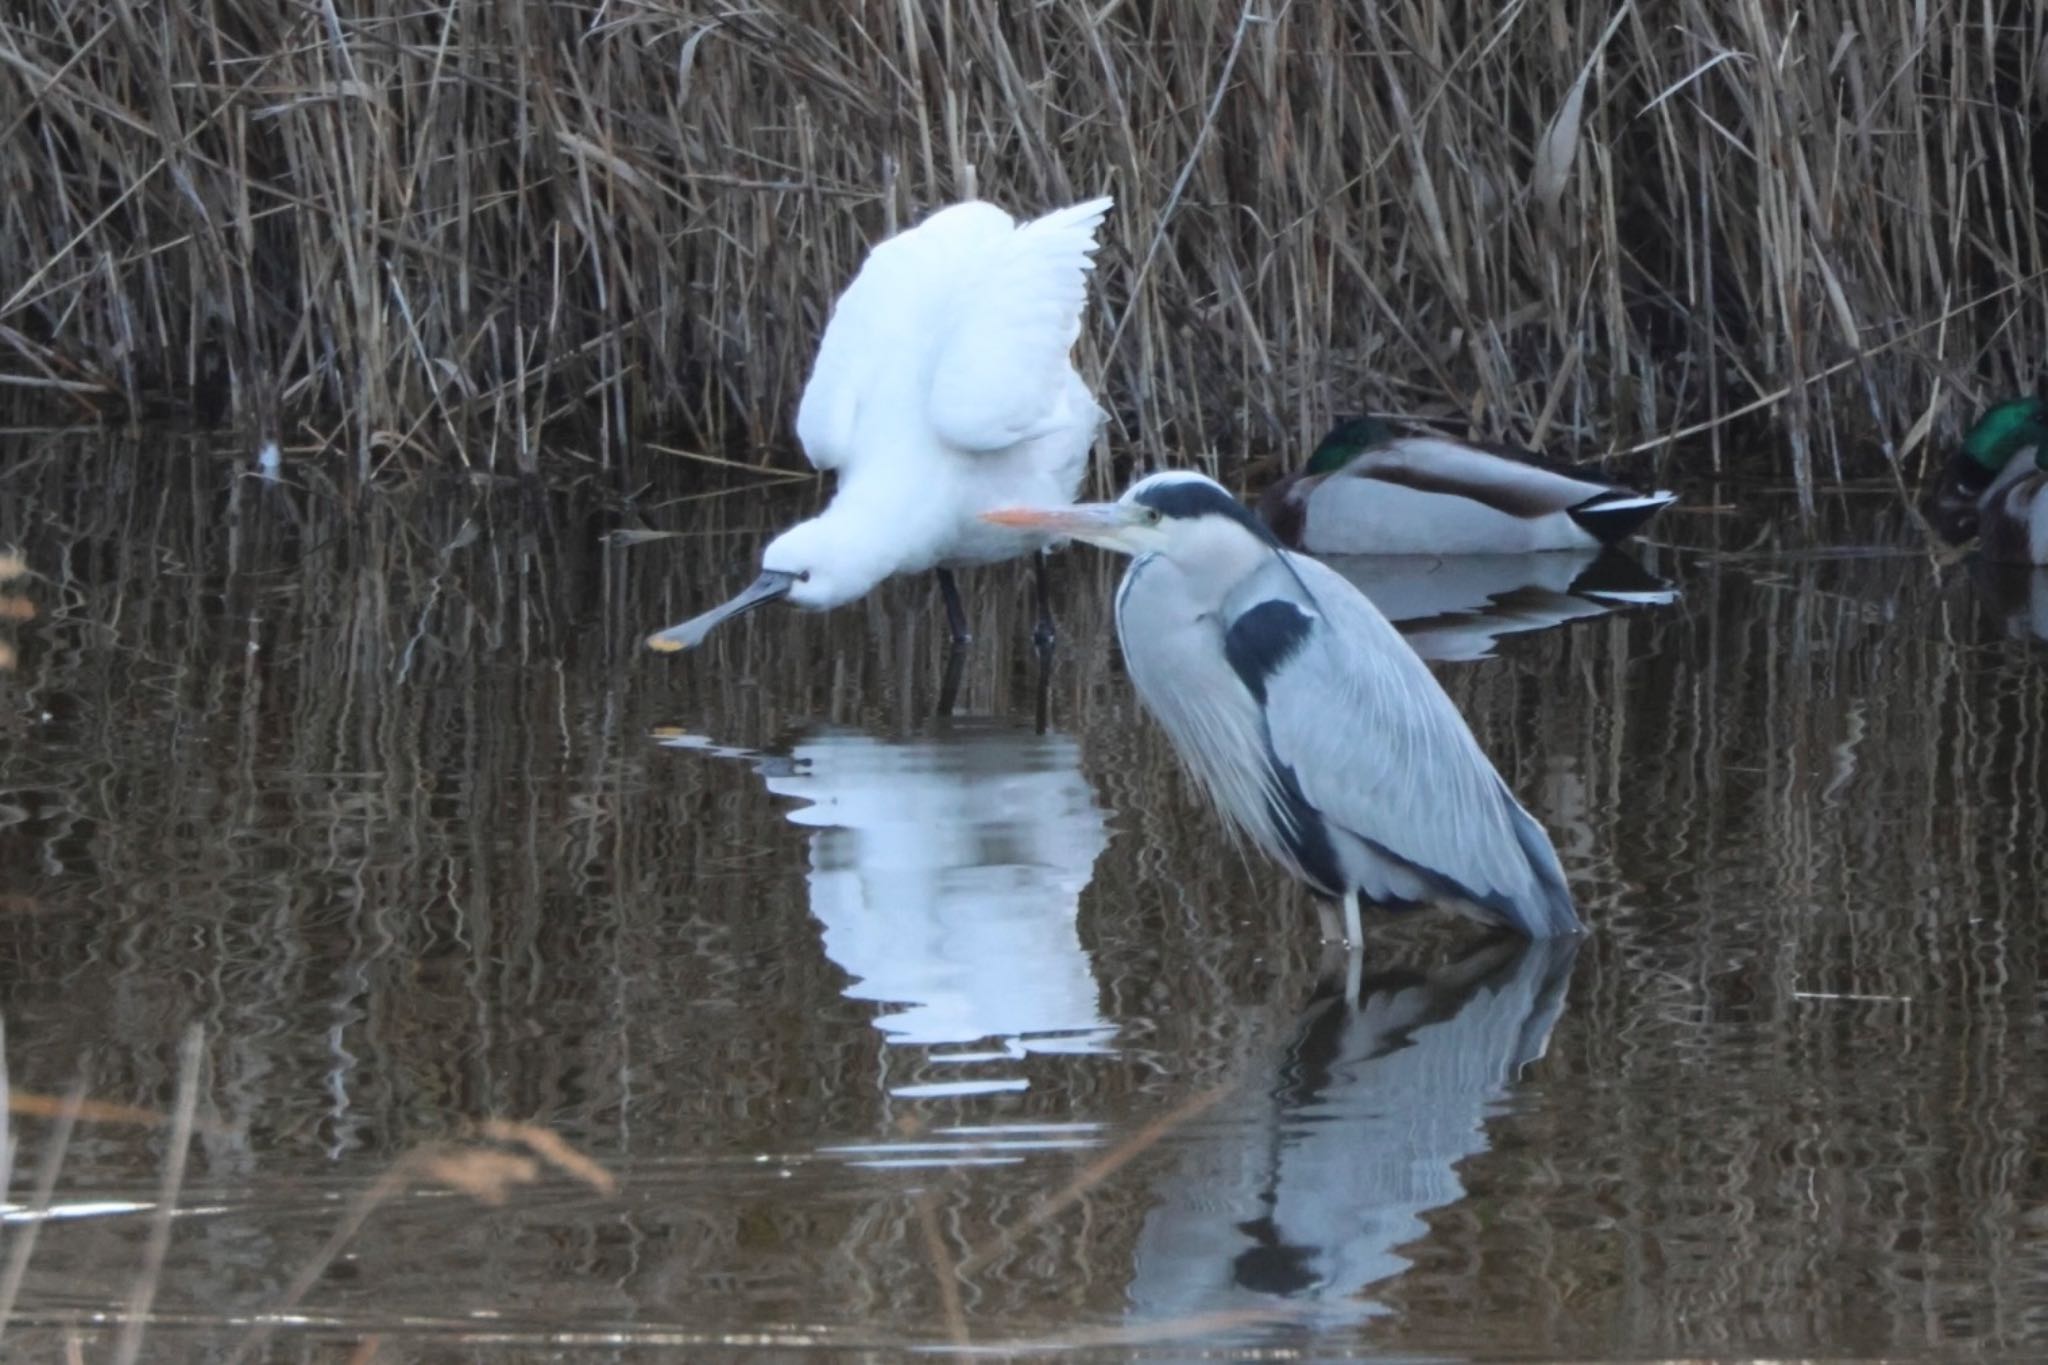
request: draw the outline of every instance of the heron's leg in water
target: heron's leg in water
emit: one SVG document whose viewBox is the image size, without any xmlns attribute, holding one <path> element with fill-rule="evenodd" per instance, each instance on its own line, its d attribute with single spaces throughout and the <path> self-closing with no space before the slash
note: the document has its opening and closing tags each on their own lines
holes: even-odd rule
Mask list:
<svg viewBox="0 0 2048 1365">
<path fill-rule="evenodd" d="M 1363 945 L 1362 924 L 1358 891 L 1350 890 L 1343 897 L 1340 907 L 1317 896 L 1315 900 L 1321 934 L 1325 942 L 1343 944 L 1355 950 Z"/>
<path fill-rule="evenodd" d="M 1352 889 L 1344 896 L 1341 908 L 1319 897 L 1315 901 L 1327 961 L 1328 955 L 1340 952 L 1345 956 L 1344 1000 L 1350 1007 L 1357 1004 L 1362 983 L 1363 941 L 1358 892 Z"/>
<path fill-rule="evenodd" d="M 1049 655 L 1056 641 L 1056 631 L 1050 608 L 1049 562 L 1047 551 L 1041 550 L 1035 554 L 1035 567 L 1037 618 L 1033 633 L 1033 640 L 1041 655 Z"/>
<path fill-rule="evenodd" d="M 940 566 L 935 572 L 944 603 L 952 638 L 955 645 L 962 645 L 971 641 L 972 636 L 968 626 L 965 612 L 954 577 L 949 569 Z"/>
<path fill-rule="evenodd" d="M 1342 923 L 1336 905 L 1317 896 L 1314 901 L 1318 917 L 1320 937 L 1324 943 L 1339 943 L 1343 941 Z"/>
</svg>

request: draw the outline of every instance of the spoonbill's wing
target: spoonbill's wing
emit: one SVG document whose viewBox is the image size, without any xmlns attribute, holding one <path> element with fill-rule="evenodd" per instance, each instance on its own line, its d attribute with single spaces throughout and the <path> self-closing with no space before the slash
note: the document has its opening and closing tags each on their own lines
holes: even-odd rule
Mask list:
<svg viewBox="0 0 2048 1365">
<path fill-rule="evenodd" d="M 1273 760 L 1290 771 L 1307 803 L 1393 861 L 1458 888 L 1473 901 L 1509 909 L 1540 935 L 1574 929 L 1578 922 L 1548 837 L 1507 789 L 1456 708 L 1417 655 L 1370 602 L 1332 569 L 1304 556 L 1286 556 L 1310 599 L 1301 605 L 1323 617 L 1322 629 L 1302 629 L 1292 655 L 1275 662 L 1265 682 L 1265 715 Z"/>
<path fill-rule="evenodd" d="M 810 460 L 819 470 L 847 470 L 869 453 L 897 460 L 938 440 L 969 451 L 1002 449 L 1071 420 L 1069 351 L 1078 333 L 1095 227 L 1112 201 L 1105 198 L 1060 210 L 1021 226 L 993 204 L 972 201 L 947 207 L 875 247 L 834 306 L 798 410 L 796 430 Z"/>
<path fill-rule="evenodd" d="M 948 327 L 937 339 L 927 412 L 936 435 L 955 448 L 971 451 L 998 451 L 1082 419 L 1070 402 L 1071 350 L 1079 332 L 1097 227 L 1113 201 L 1106 197 L 1067 207 L 1020 226 L 990 248 L 984 261 L 957 280 Z"/>
</svg>

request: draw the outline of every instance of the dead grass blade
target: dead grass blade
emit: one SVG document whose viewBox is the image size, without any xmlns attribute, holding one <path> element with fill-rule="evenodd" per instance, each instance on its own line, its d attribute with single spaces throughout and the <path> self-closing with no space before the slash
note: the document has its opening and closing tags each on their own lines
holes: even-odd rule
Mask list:
<svg viewBox="0 0 2048 1365">
<path fill-rule="evenodd" d="M 922 1239 L 940 1295 L 943 1315 L 949 1339 L 957 1346 L 967 1347 L 971 1342 L 961 1297 L 958 1270 L 945 1244 L 936 1215 L 937 1187 L 929 1187 L 918 1196 L 915 1206 Z"/>
<path fill-rule="evenodd" d="M 417 1183 L 430 1183 L 460 1192 L 490 1207 L 503 1206 L 517 1188 L 535 1183 L 545 1163 L 607 1195 L 616 1190 L 615 1178 L 598 1163 L 576 1151 L 556 1135 L 533 1124 L 490 1118 L 473 1125 L 472 1131 L 484 1139 L 525 1146 L 532 1155 L 457 1143 L 430 1143 L 406 1152 L 350 1203 L 327 1240 L 290 1281 L 279 1297 L 227 1359 L 230 1365 L 259 1356 L 279 1321 L 294 1311 L 321 1276 L 379 1208 Z"/>
<path fill-rule="evenodd" d="M 50 1208 L 55 1186 L 77 1120 L 84 1108 L 85 1079 L 81 1076 L 61 1103 L 55 1116 L 56 1123 L 38 1165 L 34 1188 L 27 1207 L 29 1216 L 10 1246 L 4 1268 L 0 1268 L 0 1341 L 4 1339 L 44 1218 Z"/>
<path fill-rule="evenodd" d="M 487 1139 L 524 1146 L 563 1173 L 606 1195 L 616 1193 L 616 1178 L 600 1164 L 572 1147 L 556 1133 L 534 1124 L 492 1117 L 477 1124 L 478 1132 Z"/>
<path fill-rule="evenodd" d="M 1231 1091 L 1233 1087 L 1224 1085 L 1199 1093 L 1142 1127 L 1138 1132 L 1078 1172 L 1065 1186 L 1040 1200 L 1019 1223 L 1002 1231 L 990 1244 L 962 1259 L 956 1271 L 960 1276 L 974 1274 L 1012 1247 L 1022 1236 L 1058 1216 L 1176 1128 L 1201 1115 Z"/>
<path fill-rule="evenodd" d="M 71 1096 L 51 1096 L 32 1092 L 8 1091 L 7 1109 L 11 1114 L 62 1121 L 67 1117 L 87 1121 L 157 1127 L 172 1121 L 174 1116 L 150 1109 L 111 1102 L 80 1098 L 74 1107 Z M 195 1117 L 191 1121 L 196 1131 L 215 1133 L 230 1131 L 229 1125 Z"/>
<path fill-rule="evenodd" d="M 117 1365 L 131 1365 L 138 1359 L 171 1237 L 175 1207 L 182 1188 L 197 1104 L 200 1072 L 203 1060 L 203 1034 L 198 1024 L 188 1028 L 180 1048 L 177 1092 L 173 1110 L 169 1145 L 160 1179 L 160 1187 L 141 1266 L 123 1313 L 122 1325 L 113 1358 Z"/>
</svg>

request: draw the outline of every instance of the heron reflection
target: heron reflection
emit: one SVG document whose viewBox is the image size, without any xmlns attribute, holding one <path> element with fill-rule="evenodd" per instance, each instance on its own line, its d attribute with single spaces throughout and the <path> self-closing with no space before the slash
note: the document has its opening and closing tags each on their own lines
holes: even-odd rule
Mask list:
<svg viewBox="0 0 2048 1365">
<path fill-rule="evenodd" d="M 1675 587 L 1620 550 L 1600 549 L 1515 555 L 1417 556 L 1327 556 L 1323 560 L 1360 590 L 1392 621 L 1412 648 L 1424 658 L 1450 662 L 1472 661 L 1492 656 L 1503 636 L 1547 630 L 1638 606 L 1668 605 L 1679 598 Z"/>
<path fill-rule="evenodd" d="M 1364 1319 L 1387 1311 L 1362 1292 L 1405 1271 L 1410 1261 L 1398 1250 L 1429 1234 L 1423 1215 L 1466 1196 L 1459 1163 L 1488 1149 L 1487 1120 L 1501 1113 L 1522 1069 L 1543 1055 L 1565 999 L 1579 940 L 1568 936 L 1531 942 L 1498 937 L 1450 965 L 1426 972 L 1386 971 L 1364 979 L 1356 1006 L 1346 1006 L 1344 986 L 1333 977 L 1304 1011 L 1265 1088 L 1247 1084 L 1182 1137 L 1179 1159 L 1159 1184 L 1139 1237 L 1129 1298 L 1132 1315 L 1149 1320 L 1271 1306 L 1275 1299 L 1289 1300 L 1318 1319 Z"/>
<path fill-rule="evenodd" d="M 873 1022 L 892 1043 L 937 1048 L 993 1042 L 996 1047 L 931 1053 L 938 1062 L 984 1061 L 1033 1053 L 1104 1051 L 1116 1030 L 1101 1014 L 1099 986 L 1075 924 L 1079 898 L 1107 841 L 1106 816 L 1081 768 L 1076 740 L 992 720 L 961 720 L 930 736 L 890 741 L 845 728 L 821 728 L 801 736 L 784 757 L 755 759 L 770 791 L 800 802 L 786 818 L 810 831 L 808 895 L 827 955 L 852 978 L 847 997 L 888 1006 Z M 964 1079 L 915 1088 L 919 1092 L 1016 1087 Z"/>
</svg>

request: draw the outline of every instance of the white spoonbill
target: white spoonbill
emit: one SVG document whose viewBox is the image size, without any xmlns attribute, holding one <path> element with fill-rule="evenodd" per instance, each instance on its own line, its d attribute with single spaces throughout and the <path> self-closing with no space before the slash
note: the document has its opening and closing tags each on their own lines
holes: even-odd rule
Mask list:
<svg viewBox="0 0 2048 1365">
<path fill-rule="evenodd" d="M 1053 643 L 1043 553 L 1059 536 L 989 524 L 979 513 L 1010 505 L 1058 506 L 1073 502 L 1103 413 L 1072 363 L 1096 241 L 1093 233 L 1113 201 L 1104 196 L 1020 224 L 991 203 L 972 201 L 950 206 L 876 246 L 834 307 L 798 410 L 796 431 L 813 466 L 838 473 L 836 493 L 822 514 L 782 532 L 765 547 L 759 578 L 726 603 L 648 637 L 649 646 L 665 653 L 698 645 L 716 624 L 774 599 L 821 611 L 857 599 L 890 576 L 935 569 L 956 644 L 968 639 L 967 622 L 950 570 L 1037 554 L 1039 620 L 1033 636 L 1043 650 Z"/>
</svg>

